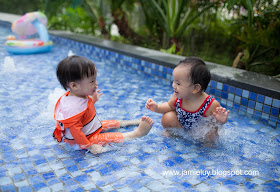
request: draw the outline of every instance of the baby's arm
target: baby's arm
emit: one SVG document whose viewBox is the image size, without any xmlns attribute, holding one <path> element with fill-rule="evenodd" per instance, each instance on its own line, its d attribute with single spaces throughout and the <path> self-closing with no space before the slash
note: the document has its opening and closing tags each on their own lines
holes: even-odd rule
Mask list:
<svg viewBox="0 0 280 192">
<path fill-rule="evenodd" d="M 175 106 L 174 108 L 173 103 L 174 103 L 176 98 L 175 98 L 174 94 L 168 102 L 163 102 L 165 103 L 158 104 L 154 101 L 152 99 L 148 99 L 146 103 L 146 106 L 145 107 L 150 110 L 158 113 L 164 113 L 175 110 Z"/>
<path fill-rule="evenodd" d="M 221 124 L 225 124 L 228 120 L 229 110 L 226 110 L 226 108 L 221 107 L 220 103 L 216 100 L 214 100 L 210 107 L 208 111 L 206 112 L 206 116 L 213 115 L 214 118 Z M 208 112 L 209 115 L 207 115 Z"/>
<path fill-rule="evenodd" d="M 221 107 L 216 107 L 216 111 L 213 112 L 213 115 L 218 122 L 222 124 L 225 124 L 228 120 L 229 110 L 226 110 L 226 108 L 224 108 L 220 106 Z"/>
</svg>

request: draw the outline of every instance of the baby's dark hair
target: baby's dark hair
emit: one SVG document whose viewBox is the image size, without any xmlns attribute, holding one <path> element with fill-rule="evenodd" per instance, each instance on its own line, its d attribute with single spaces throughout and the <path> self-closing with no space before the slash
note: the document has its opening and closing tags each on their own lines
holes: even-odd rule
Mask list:
<svg viewBox="0 0 280 192">
<path fill-rule="evenodd" d="M 191 81 L 193 85 L 198 84 L 201 86 L 201 91 L 205 91 L 206 90 L 211 79 L 211 75 L 209 70 L 204 61 L 201 59 L 197 57 L 187 57 L 187 58 L 179 62 L 178 66 L 190 67 L 189 73 L 190 77 L 190 81 Z"/>
<path fill-rule="evenodd" d="M 80 56 L 72 55 L 74 56 L 69 56 L 60 61 L 57 67 L 56 72 L 58 80 L 66 91 L 68 87 L 68 83 L 81 80 L 86 77 L 90 77 L 96 75 L 97 71 L 94 63 L 90 60 Z"/>
</svg>

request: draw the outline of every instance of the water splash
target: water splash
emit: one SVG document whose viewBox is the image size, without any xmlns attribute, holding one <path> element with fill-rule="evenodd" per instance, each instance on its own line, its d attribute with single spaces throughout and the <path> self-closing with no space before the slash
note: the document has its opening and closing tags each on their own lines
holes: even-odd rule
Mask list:
<svg viewBox="0 0 280 192">
<path fill-rule="evenodd" d="M 47 109 L 42 111 L 39 116 L 39 121 L 44 121 L 44 120 L 48 121 L 49 120 L 53 120 L 53 116 L 55 105 L 57 101 L 59 98 L 60 97 L 65 93 L 65 90 L 64 90 L 60 88 L 56 88 L 49 94 L 48 98 L 48 102 Z"/>
<path fill-rule="evenodd" d="M 4 59 L 4 63 L 2 65 L 3 72 L 14 72 L 16 71 L 16 67 L 15 66 L 14 61 L 10 56 L 6 56 Z"/>
<path fill-rule="evenodd" d="M 216 131 L 214 130 L 217 129 L 218 135 L 221 135 L 223 132 L 223 128 L 221 125 L 217 124 L 215 118 L 211 116 L 208 117 L 202 118 L 199 122 L 195 123 L 189 131 L 185 131 L 184 129 L 173 128 L 169 128 L 167 129 L 168 133 L 171 133 L 172 135 L 181 137 L 185 139 L 194 143 L 206 143 L 214 141 L 218 139 L 218 137 L 213 136 L 216 134 L 210 134 Z M 209 134 L 213 135 L 210 140 L 208 136 Z"/>
<path fill-rule="evenodd" d="M 75 55 L 72 51 L 71 49 L 68 53 L 68 57 L 71 56 Z"/>
</svg>

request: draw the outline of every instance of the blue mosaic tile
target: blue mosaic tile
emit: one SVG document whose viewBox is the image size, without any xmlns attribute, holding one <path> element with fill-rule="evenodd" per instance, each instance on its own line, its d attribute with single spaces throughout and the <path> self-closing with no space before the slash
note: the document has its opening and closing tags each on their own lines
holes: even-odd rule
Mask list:
<svg viewBox="0 0 280 192">
<path fill-rule="evenodd" d="M 221 89 L 225 92 L 229 92 L 229 86 L 227 84 L 223 84 L 223 89 Z"/>
<path fill-rule="evenodd" d="M 75 180 L 79 182 L 80 183 L 89 183 L 90 181 L 87 175 L 82 175 L 75 177 Z"/>
<path fill-rule="evenodd" d="M 225 99 L 221 99 L 221 103 L 220 103 L 222 107 L 225 107 L 226 109 L 227 104 L 227 100 Z"/>
<path fill-rule="evenodd" d="M 70 191 L 72 192 L 83 192 L 85 190 L 83 188 L 79 187 L 73 190 Z"/>
<path fill-rule="evenodd" d="M 242 94 L 242 89 L 238 88 L 236 88 L 235 94 L 239 96 L 243 95 Z"/>
<path fill-rule="evenodd" d="M 106 176 L 106 181 L 109 183 L 114 183 L 120 179 L 116 176 L 114 175 L 111 176 L 107 177 Z"/>
<path fill-rule="evenodd" d="M 103 186 L 107 184 L 107 182 L 102 180 L 99 180 L 94 183 L 99 187 Z M 113 186 L 115 187 L 114 184 Z M 123 186 L 124 186 L 124 185 L 123 184 Z M 116 186 L 116 188 L 117 188 L 117 187 Z"/>
<path fill-rule="evenodd" d="M 50 172 L 46 173 L 43 173 L 42 175 L 45 180 L 48 180 L 56 177 L 54 173 L 55 172 Z"/>
<path fill-rule="evenodd" d="M 242 95 L 242 97 L 247 98 L 249 98 L 249 91 L 245 90 L 243 90 Z"/>
<path fill-rule="evenodd" d="M 94 189 L 89 192 L 101 192 L 101 191 L 97 189 Z"/>
<path fill-rule="evenodd" d="M 72 159 L 68 159 L 62 162 L 67 166 L 70 166 L 75 164 L 75 161 Z M 65 153 L 64 151 L 63 153 Z"/>
<path fill-rule="evenodd" d="M 2 186 L 1 184 L 0 188 L 1 186 L 1 191 L 4 191 L 2 192 L 7 191 L 12 192 L 16 192 L 16 190 L 14 186 L 12 185 L 4 185 Z"/>
<path fill-rule="evenodd" d="M 121 188 L 125 186 L 127 186 L 121 181 L 116 181 L 115 183 L 114 181 L 113 187 L 116 188 Z"/>
<path fill-rule="evenodd" d="M 71 179 L 71 178 L 69 174 L 65 174 L 65 175 L 59 177 L 59 179 L 63 181 L 64 182 L 65 182 L 70 179 Z"/>
<path fill-rule="evenodd" d="M 216 88 L 217 82 L 212 80 L 211 81 L 210 83 L 212 88 Z"/>
<path fill-rule="evenodd" d="M 3 177 L 7 176 L 7 173 L 4 171 L 0 171 L 0 178 Z"/>
<path fill-rule="evenodd" d="M 224 83 L 217 82 L 217 88 L 218 90 L 222 90 L 223 84 Z"/>
<path fill-rule="evenodd" d="M 261 111 L 263 110 L 263 104 L 262 104 L 258 102 L 256 102 L 255 109 Z"/>
<path fill-rule="evenodd" d="M 246 112 L 248 108 L 244 106 L 240 106 L 240 109 L 239 107 L 240 112 Z"/>
<path fill-rule="evenodd" d="M 19 187 L 19 192 L 33 192 L 33 189 L 29 186 L 22 186 L 24 187 Z"/>
<path fill-rule="evenodd" d="M 19 173 L 17 174 L 16 174 L 12 177 L 15 182 L 17 182 L 17 181 L 25 179 L 25 174 L 23 173 Z"/>
<path fill-rule="evenodd" d="M 248 105 L 248 107 L 254 109 L 255 107 L 255 101 L 249 100 Z"/>
<path fill-rule="evenodd" d="M 167 68 L 167 72 L 168 74 L 172 74 L 173 70 L 172 68 Z"/>
<path fill-rule="evenodd" d="M 269 115 L 265 113 L 262 113 L 261 117 L 263 122 L 267 123 L 268 118 L 269 120 Z"/>
<path fill-rule="evenodd" d="M 263 108 L 263 112 L 268 113 L 269 115 L 270 111 L 270 106 L 264 105 Z"/>
<path fill-rule="evenodd" d="M 276 108 L 280 108 L 280 100 L 276 99 L 273 99 L 272 106 Z"/>
<path fill-rule="evenodd" d="M 175 165 L 175 162 L 171 160 L 166 160 L 162 163 L 166 166 L 171 167 Z"/>
<path fill-rule="evenodd" d="M 264 101 L 264 96 L 259 94 L 257 96 L 257 101 L 261 103 L 265 102 Z"/>
<path fill-rule="evenodd" d="M 229 93 L 228 95 L 228 99 L 229 101 L 233 101 L 234 99 L 234 94 Z"/>
<path fill-rule="evenodd" d="M 210 94 L 212 95 L 216 95 L 216 89 L 212 88 L 210 90 Z"/>
<path fill-rule="evenodd" d="M 227 99 L 228 97 L 228 93 L 223 91 L 222 94 L 222 98 Z"/>
<path fill-rule="evenodd" d="M 135 191 L 136 191 L 142 188 L 144 186 L 140 183 L 136 182 L 137 183 L 133 183 L 128 186 Z"/>
<path fill-rule="evenodd" d="M 113 163 L 112 163 L 108 166 L 114 171 L 115 171 L 119 170 L 123 168 L 123 165 L 119 163 L 115 162 Z"/>
<path fill-rule="evenodd" d="M 216 97 L 221 97 L 221 91 L 220 90 L 216 90 Z"/>
<path fill-rule="evenodd" d="M 271 114 L 274 116 L 278 116 L 279 114 L 279 109 L 277 108 L 273 108 L 272 106 L 271 110 Z"/>
<path fill-rule="evenodd" d="M 50 180 L 46 183 L 50 186 L 51 186 L 60 182 L 56 179 L 51 179 L 53 180 Z"/>
<path fill-rule="evenodd" d="M 241 101 L 241 105 L 246 106 L 247 106 L 248 102 L 248 99 L 242 98 Z"/>
<path fill-rule="evenodd" d="M 74 172 L 79 170 L 77 165 L 75 165 L 65 168 L 70 172 Z"/>
<path fill-rule="evenodd" d="M 177 165 L 178 164 L 185 162 L 185 158 L 184 160 L 183 158 L 179 156 L 176 156 L 171 158 L 173 162 L 174 161 Z"/>
<path fill-rule="evenodd" d="M 235 96 L 234 101 L 235 103 L 240 104 L 241 102 L 241 97 L 239 96 Z"/>
<path fill-rule="evenodd" d="M 250 92 L 249 97 L 249 99 L 255 101 L 257 97 L 257 94 L 252 92 Z"/>
<path fill-rule="evenodd" d="M 184 182 L 180 184 L 186 188 L 191 188 L 192 186 L 192 185 L 186 182 Z"/>
<path fill-rule="evenodd" d="M 227 105 L 229 108 L 233 108 L 233 102 L 229 101 L 228 100 Z"/>
<path fill-rule="evenodd" d="M 78 184 L 75 180 L 71 179 L 64 181 L 65 185 L 71 189 L 73 189 L 73 187 L 77 187 L 78 185 Z"/>
<path fill-rule="evenodd" d="M 263 186 L 263 190 L 269 192 L 279 191 L 279 188 L 277 188 L 273 185 L 265 183 Z"/>
<path fill-rule="evenodd" d="M 238 183 L 232 180 L 227 180 L 223 183 L 226 185 L 240 185 Z"/>
<path fill-rule="evenodd" d="M 264 104 L 268 105 L 272 105 L 272 98 L 267 96 L 265 96 Z"/>
<path fill-rule="evenodd" d="M 33 184 L 39 183 L 44 181 L 43 180 L 41 176 L 37 175 L 33 176 L 28 178 L 30 183 Z"/>
<path fill-rule="evenodd" d="M 229 86 L 229 92 L 233 94 L 235 94 L 235 87 L 231 86 Z"/>
<path fill-rule="evenodd" d="M 107 167 L 105 167 L 99 170 L 102 176 L 103 175 L 109 175 L 107 174 L 111 173 L 112 170 Z"/>
<path fill-rule="evenodd" d="M 37 191 L 42 188 L 48 186 L 44 183 L 38 183 L 31 186 L 33 187 L 35 191 Z"/>
</svg>

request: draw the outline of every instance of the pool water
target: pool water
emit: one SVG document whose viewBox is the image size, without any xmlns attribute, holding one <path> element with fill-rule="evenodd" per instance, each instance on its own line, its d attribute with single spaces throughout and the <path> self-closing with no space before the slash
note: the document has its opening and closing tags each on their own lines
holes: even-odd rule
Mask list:
<svg viewBox="0 0 280 192">
<path fill-rule="evenodd" d="M 4 48 L 5 37 L 11 31 L 0 26 L 0 122 L 0 181 L 1 191 L 143 191 L 280 191 L 280 149 L 280 131 L 274 129 L 259 121 L 232 110 L 230 114 L 230 119 L 220 132 L 220 139 L 213 147 L 207 147 L 193 141 L 179 137 L 167 137 L 163 135 L 163 129 L 160 123 L 161 114 L 157 114 L 145 109 L 145 103 L 148 98 L 152 98 L 158 102 L 164 102 L 168 100 L 172 93 L 171 83 L 162 82 L 152 76 L 146 75 L 120 65 L 114 65 L 92 57 L 90 53 L 81 52 L 66 45 L 55 45 L 52 51 L 44 54 L 28 55 L 9 55 Z M 144 115 L 150 116 L 154 122 L 151 132 L 145 137 L 123 144 L 114 144 L 107 146 L 111 151 L 96 156 L 89 153 L 85 150 L 76 150 L 62 143 L 58 143 L 53 140 L 52 135 L 55 125 L 53 118 L 53 108 L 57 98 L 64 92 L 56 79 L 55 71 L 57 63 L 67 56 L 69 52 L 86 57 L 96 64 L 98 72 L 97 82 L 103 94 L 96 104 L 96 109 L 100 119 L 137 119 Z M 122 132 L 134 130 L 133 126 L 116 130 Z M 12 67 L 11 59 L 15 63 Z"/>
</svg>

